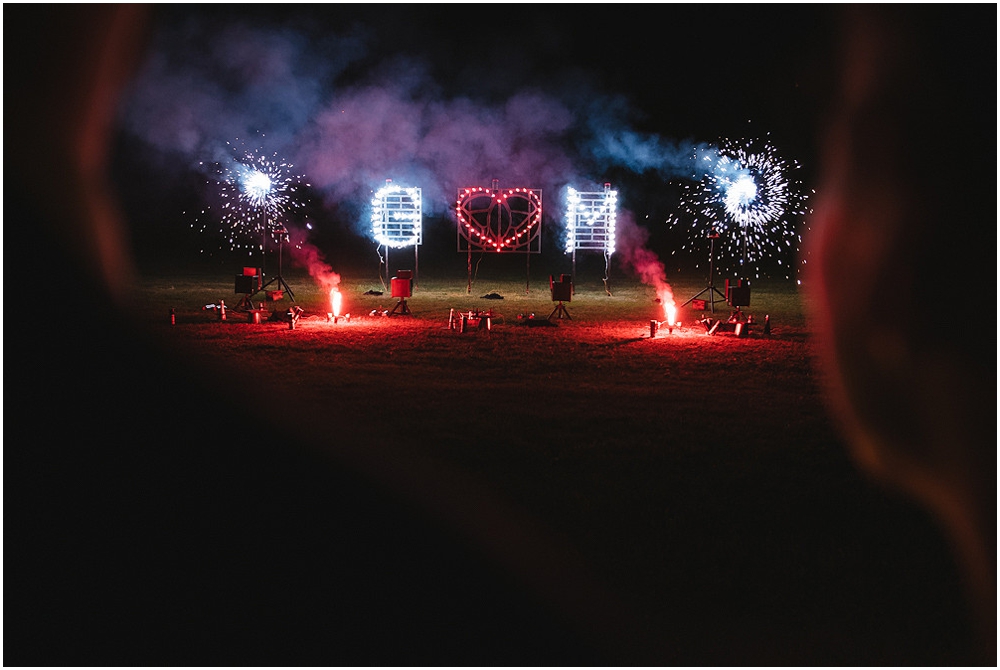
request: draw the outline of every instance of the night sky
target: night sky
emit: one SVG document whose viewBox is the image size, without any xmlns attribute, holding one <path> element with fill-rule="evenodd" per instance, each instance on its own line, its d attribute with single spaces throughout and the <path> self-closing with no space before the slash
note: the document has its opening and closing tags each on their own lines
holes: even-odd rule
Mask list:
<svg viewBox="0 0 1000 670">
<path fill-rule="evenodd" d="M 313 230 L 308 239 L 335 262 L 370 246 L 365 208 L 372 191 L 387 180 L 423 188 L 429 264 L 438 244 L 454 253 L 454 223 L 449 211 L 457 188 L 499 180 L 501 187 L 526 186 L 544 189 L 547 217 L 559 217 L 558 193 L 568 184 L 582 190 L 609 181 L 622 192 L 622 207 L 667 253 L 690 234 L 666 222 L 681 211 L 679 186 L 689 175 L 694 148 L 716 146 L 725 139 L 770 142 L 789 165 L 798 189 L 808 193 L 817 178 L 817 126 L 831 89 L 836 13 L 831 7 L 771 5 L 521 5 L 319 5 L 280 7 L 265 5 L 157 6 L 150 18 L 146 53 L 121 101 L 116 173 L 140 260 L 191 256 L 220 245 L 210 235 L 191 232 L 215 216 L 198 214 L 218 189 L 211 172 L 237 139 L 290 162 L 311 186 L 303 192 Z M 790 216 L 787 226 L 801 226 L 801 217 Z"/>
</svg>

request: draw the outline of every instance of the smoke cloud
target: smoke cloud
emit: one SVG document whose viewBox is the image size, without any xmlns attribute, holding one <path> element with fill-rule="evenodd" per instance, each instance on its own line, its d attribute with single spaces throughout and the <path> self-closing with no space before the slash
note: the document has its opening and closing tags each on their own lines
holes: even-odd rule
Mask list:
<svg viewBox="0 0 1000 670">
<path fill-rule="evenodd" d="M 382 60 L 369 53 L 369 38 L 363 27 L 348 26 L 324 32 L 290 24 L 269 28 L 193 14 L 159 25 L 149 55 L 121 106 L 121 126 L 164 160 L 182 161 L 192 169 L 228 155 L 227 140 L 258 137 L 305 176 L 326 205 L 336 209 L 359 236 L 370 234 L 366 211 L 372 192 L 390 178 L 397 184 L 421 187 L 425 214 L 434 216 L 449 210 L 460 187 L 489 185 L 496 178 L 502 187 L 524 186 L 562 193 L 566 185 L 583 186 L 603 182 L 607 170 L 655 171 L 666 179 L 694 174 L 699 145 L 636 132 L 628 126 L 629 111 L 624 99 L 576 95 L 573 102 L 539 87 L 511 91 L 505 96 L 476 97 L 474 87 L 465 94 L 445 94 L 425 61 L 397 55 Z M 659 292 L 666 283 L 662 265 L 645 246 L 647 239 L 627 211 L 619 216 L 619 247 L 626 263 Z M 305 264 L 323 286 L 338 284 L 339 278 L 304 236 L 298 242 L 296 262 Z"/>
<path fill-rule="evenodd" d="M 623 264 L 633 269 L 642 282 L 653 287 L 661 303 L 667 308 L 675 305 L 672 289 L 667 281 L 665 267 L 661 260 L 646 245 L 649 235 L 647 230 L 637 225 L 631 212 L 626 211 L 618 216 L 616 227 L 616 237 Z"/>
<path fill-rule="evenodd" d="M 290 240 L 290 254 L 293 261 L 300 267 L 305 268 L 316 282 L 325 292 L 340 285 L 341 275 L 333 270 L 326 260 L 321 251 L 305 239 L 301 230 L 294 232 L 295 237 Z"/>
</svg>

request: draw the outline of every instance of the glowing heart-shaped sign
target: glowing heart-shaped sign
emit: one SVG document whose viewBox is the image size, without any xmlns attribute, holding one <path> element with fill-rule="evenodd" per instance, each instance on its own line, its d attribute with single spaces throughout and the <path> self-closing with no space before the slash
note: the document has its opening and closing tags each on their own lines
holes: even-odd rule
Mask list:
<svg viewBox="0 0 1000 670">
<path fill-rule="evenodd" d="M 540 253 L 542 212 L 541 193 L 539 189 L 524 188 L 498 189 L 495 182 L 493 188 L 473 187 L 459 190 L 456 206 L 459 244 L 459 251 L 477 250 L 499 252 Z"/>
</svg>

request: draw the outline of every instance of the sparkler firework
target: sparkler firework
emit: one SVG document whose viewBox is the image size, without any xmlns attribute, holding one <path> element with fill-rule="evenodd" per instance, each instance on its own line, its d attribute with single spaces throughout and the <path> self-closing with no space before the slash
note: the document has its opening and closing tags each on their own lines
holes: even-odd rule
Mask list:
<svg viewBox="0 0 1000 670">
<path fill-rule="evenodd" d="M 387 184 L 374 194 L 371 204 L 372 235 L 379 245 L 396 248 L 418 245 L 422 243 L 422 207 L 421 188 L 405 188 L 393 185 L 387 179 Z"/>
<path fill-rule="evenodd" d="M 774 259 L 779 273 L 790 279 L 801 239 L 796 225 L 807 212 L 806 205 L 807 198 L 800 183 L 790 178 L 790 172 L 800 166 L 796 163 L 783 160 L 773 145 L 767 142 L 748 141 L 740 143 L 728 139 L 719 148 L 696 155 L 694 180 L 682 184 L 681 214 L 667 221 L 672 225 L 683 225 L 682 220 L 690 226 L 690 236 L 681 249 L 700 247 L 710 231 L 718 231 L 721 256 L 717 266 L 724 271 L 735 272 L 746 278 L 767 275 L 774 267 L 764 268 L 764 261 Z"/>
<path fill-rule="evenodd" d="M 571 187 L 567 187 L 566 235 L 565 248 L 567 253 L 572 253 L 573 277 L 576 273 L 576 250 L 599 250 L 603 252 L 605 260 L 605 290 L 610 294 L 607 284 L 610 271 L 610 259 L 615 250 L 616 240 L 617 201 L 618 193 L 611 189 L 610 183 L 605 183 L 603 192 L 581 192 Z"/>
<path fill-rule="evenodd" d="M 201 233 L 205 233 L 214 225 L 221 236 L 220 249 L 227 247 L 233 251 L 247 249 L 249 254 L 263 250 L 268 234 L 275 236 L 282 227 L 281 220 L 301 210 L 306 203 L 299 196 L 300 186 L 310 186 L 302 181 L 303 177 L 292 173 L 293 164 L 279 158 L 276 152 L 267 157 L 260 149 L 251 149 L 238 139 L 227 144 L 230 154 L 226 159 L 210 166 L 213 178 L 209 183 L 218 183 L 216 214 L 210 205 L 201 212 L 207 219 L 195 221 Z"/>
<path fill-rule="evenodd" d="M 609 256 L 615 252 L 615 229 L 617 213 L 617 191 L 611 190 L 610 184 L 605 184 L 605 190 L 601 192 L 581 192 L 571 187 L 567 189 L 566 232 L 565 249 L 567 254 L 579 250 L 599 250 Z"/>
</svg>

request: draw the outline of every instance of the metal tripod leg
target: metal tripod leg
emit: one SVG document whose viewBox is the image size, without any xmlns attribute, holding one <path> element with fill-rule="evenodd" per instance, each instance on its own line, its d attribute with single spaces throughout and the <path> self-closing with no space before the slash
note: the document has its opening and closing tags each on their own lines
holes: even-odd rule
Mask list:
<svg viewBox="0 0 1000 670">
<path fill-rule="evenodd" d="M 572 320 L 568 312 L 562 302 L 560 301 L 548 318 L 550 320 L 557 314 L 559 315 L 558 318 L 567 318 Z"/>
<path fill-rule="evenodd" d="M 405 299 L 400 299 L 390 312 L 390 316 L 394 314 L 400 309 L 400 315 L 412 315 L 409 309 Z"/>
<path fill-rule="evenodd" d="M 715 302 L 727 302 L 726 296 L 713 285 L 709 285 L 697 294 L 682 304 L 681 307 L 686 306 L 703 295 L 708 292 L 710 296 L 711 313 L 715 313 Z M 717 301 L 714 294 L 718 294 L 722 299 Z"/>
<path fill-rule="evenodd" d="M 293 301 L 295 300 L 294 294 L 281 275 L 280 275 L 271 280 L 260 289 L 262 291 L 266 290 L 268 286 L 278 281 L 278 286 L 286 292 L 287 292 Z"/>
<path fill-rule="evenodd" d="M 247 293 L 243 295 L 243 297 L 240 301 L 236 306 L 237 310 L 251 311 L 255 309 L 255 306 L 251 297 L 256 294 Z"/>
</svg>

